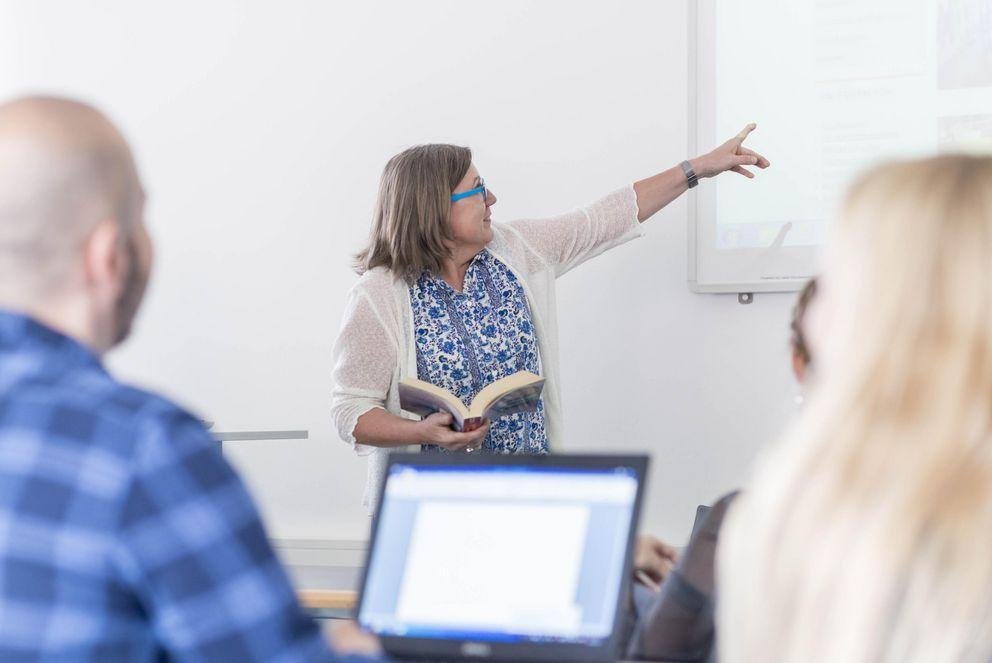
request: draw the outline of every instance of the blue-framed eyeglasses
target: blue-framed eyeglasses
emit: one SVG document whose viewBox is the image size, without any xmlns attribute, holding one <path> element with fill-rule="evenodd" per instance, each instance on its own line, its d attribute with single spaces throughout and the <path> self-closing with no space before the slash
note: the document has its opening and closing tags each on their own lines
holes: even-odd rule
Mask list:
<svg viewBox="0 0 992 663">
<path fill-rule="evenodd" d="M 451 202 L 455 202 L 462 199 L 481 193 L 485 202 L 488 202 L 488 191 L 482 178 L 479 179 L 480 185 L 469 190 L 451 195 Z"/>
</svg>

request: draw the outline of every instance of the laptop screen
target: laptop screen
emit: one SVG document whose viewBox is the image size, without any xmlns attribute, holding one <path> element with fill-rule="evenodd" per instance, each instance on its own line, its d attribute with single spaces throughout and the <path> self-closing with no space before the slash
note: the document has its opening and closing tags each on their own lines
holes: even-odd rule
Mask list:
<svg viewBox="0 0 992 663">
<path fill-rule="evenodd" d="M 359 624 L 380 635 L 500 642 L 564 642 L 598 644 L 611 637 L 638 488 L 638 475 L 632 467 L 586 468 L 536 467 L 517 465 L 443 466 L 393 463 L 387 477 L 358 617 Z"/>
</svg>

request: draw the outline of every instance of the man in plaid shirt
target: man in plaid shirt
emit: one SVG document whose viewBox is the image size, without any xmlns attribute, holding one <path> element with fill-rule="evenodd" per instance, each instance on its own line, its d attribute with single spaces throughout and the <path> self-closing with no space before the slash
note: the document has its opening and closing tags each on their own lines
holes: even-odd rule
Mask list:
<svg viewBox="0 0 992 663">
<path fill-rule="evenodd" d="M 357 656 L 341 657 L 331 652 L 316 624 L 300 610 L 293 591 L 270 546 L 256 510 L 245 489 L 197 419 L 165 399 L 119 383 L 103 367 L 100 356 L 125 338 L 142 297 L 151 264 L 151 244 L 142 221 L 144 197 L 127 144 L 109 121 L 89 106 L 63 99 L 29 98 L 0 105 L 0 659 L 260 661 L 371 660 Z M 346 628 L 342 641 L 351 649 L 375 652 L 375 641 L 351 627 Z"/>
</svg>

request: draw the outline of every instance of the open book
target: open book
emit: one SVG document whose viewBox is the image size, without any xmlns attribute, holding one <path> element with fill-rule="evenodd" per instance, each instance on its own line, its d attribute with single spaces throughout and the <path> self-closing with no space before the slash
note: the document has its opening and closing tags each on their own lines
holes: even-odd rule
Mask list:
<svg viewBox="0 0 992 663">
<path fill-rule="evenodd" d="M 459 398 L 446 390 L 416 378 L 406 378 L 399 383 L 400 408 L 412 413 L 426 416 L 434 412 L 442 411 L 450 413 L 453 418 L 453 428 L 461 432 L 469 432 L 481 427 L 484 418 L 492 420 L 507 415 L 536 410 L 539 402 L 545 379 L 526 371 L 518 372 L 489 384 L 476 395 L 469 407 L 465 406 Z"/>
</svg>

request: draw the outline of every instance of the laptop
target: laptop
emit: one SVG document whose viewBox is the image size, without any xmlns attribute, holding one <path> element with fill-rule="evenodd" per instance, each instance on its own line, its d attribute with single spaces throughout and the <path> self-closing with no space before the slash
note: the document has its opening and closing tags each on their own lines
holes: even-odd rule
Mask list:
<svg viewBox="0 0 992 663">
<path fill-rule="evenodd" d="M 385 650 L 395 658 L 410 660 L 616 661 L 620 648 L 621 603 L 629 589 L 633 548 L 648 460 L 646 456 L 586 455 L 511 455 L 398 453 L 390 455 L 374 522 L 357 609 L 358 624 L 379 636 Z"/>
</svg>

